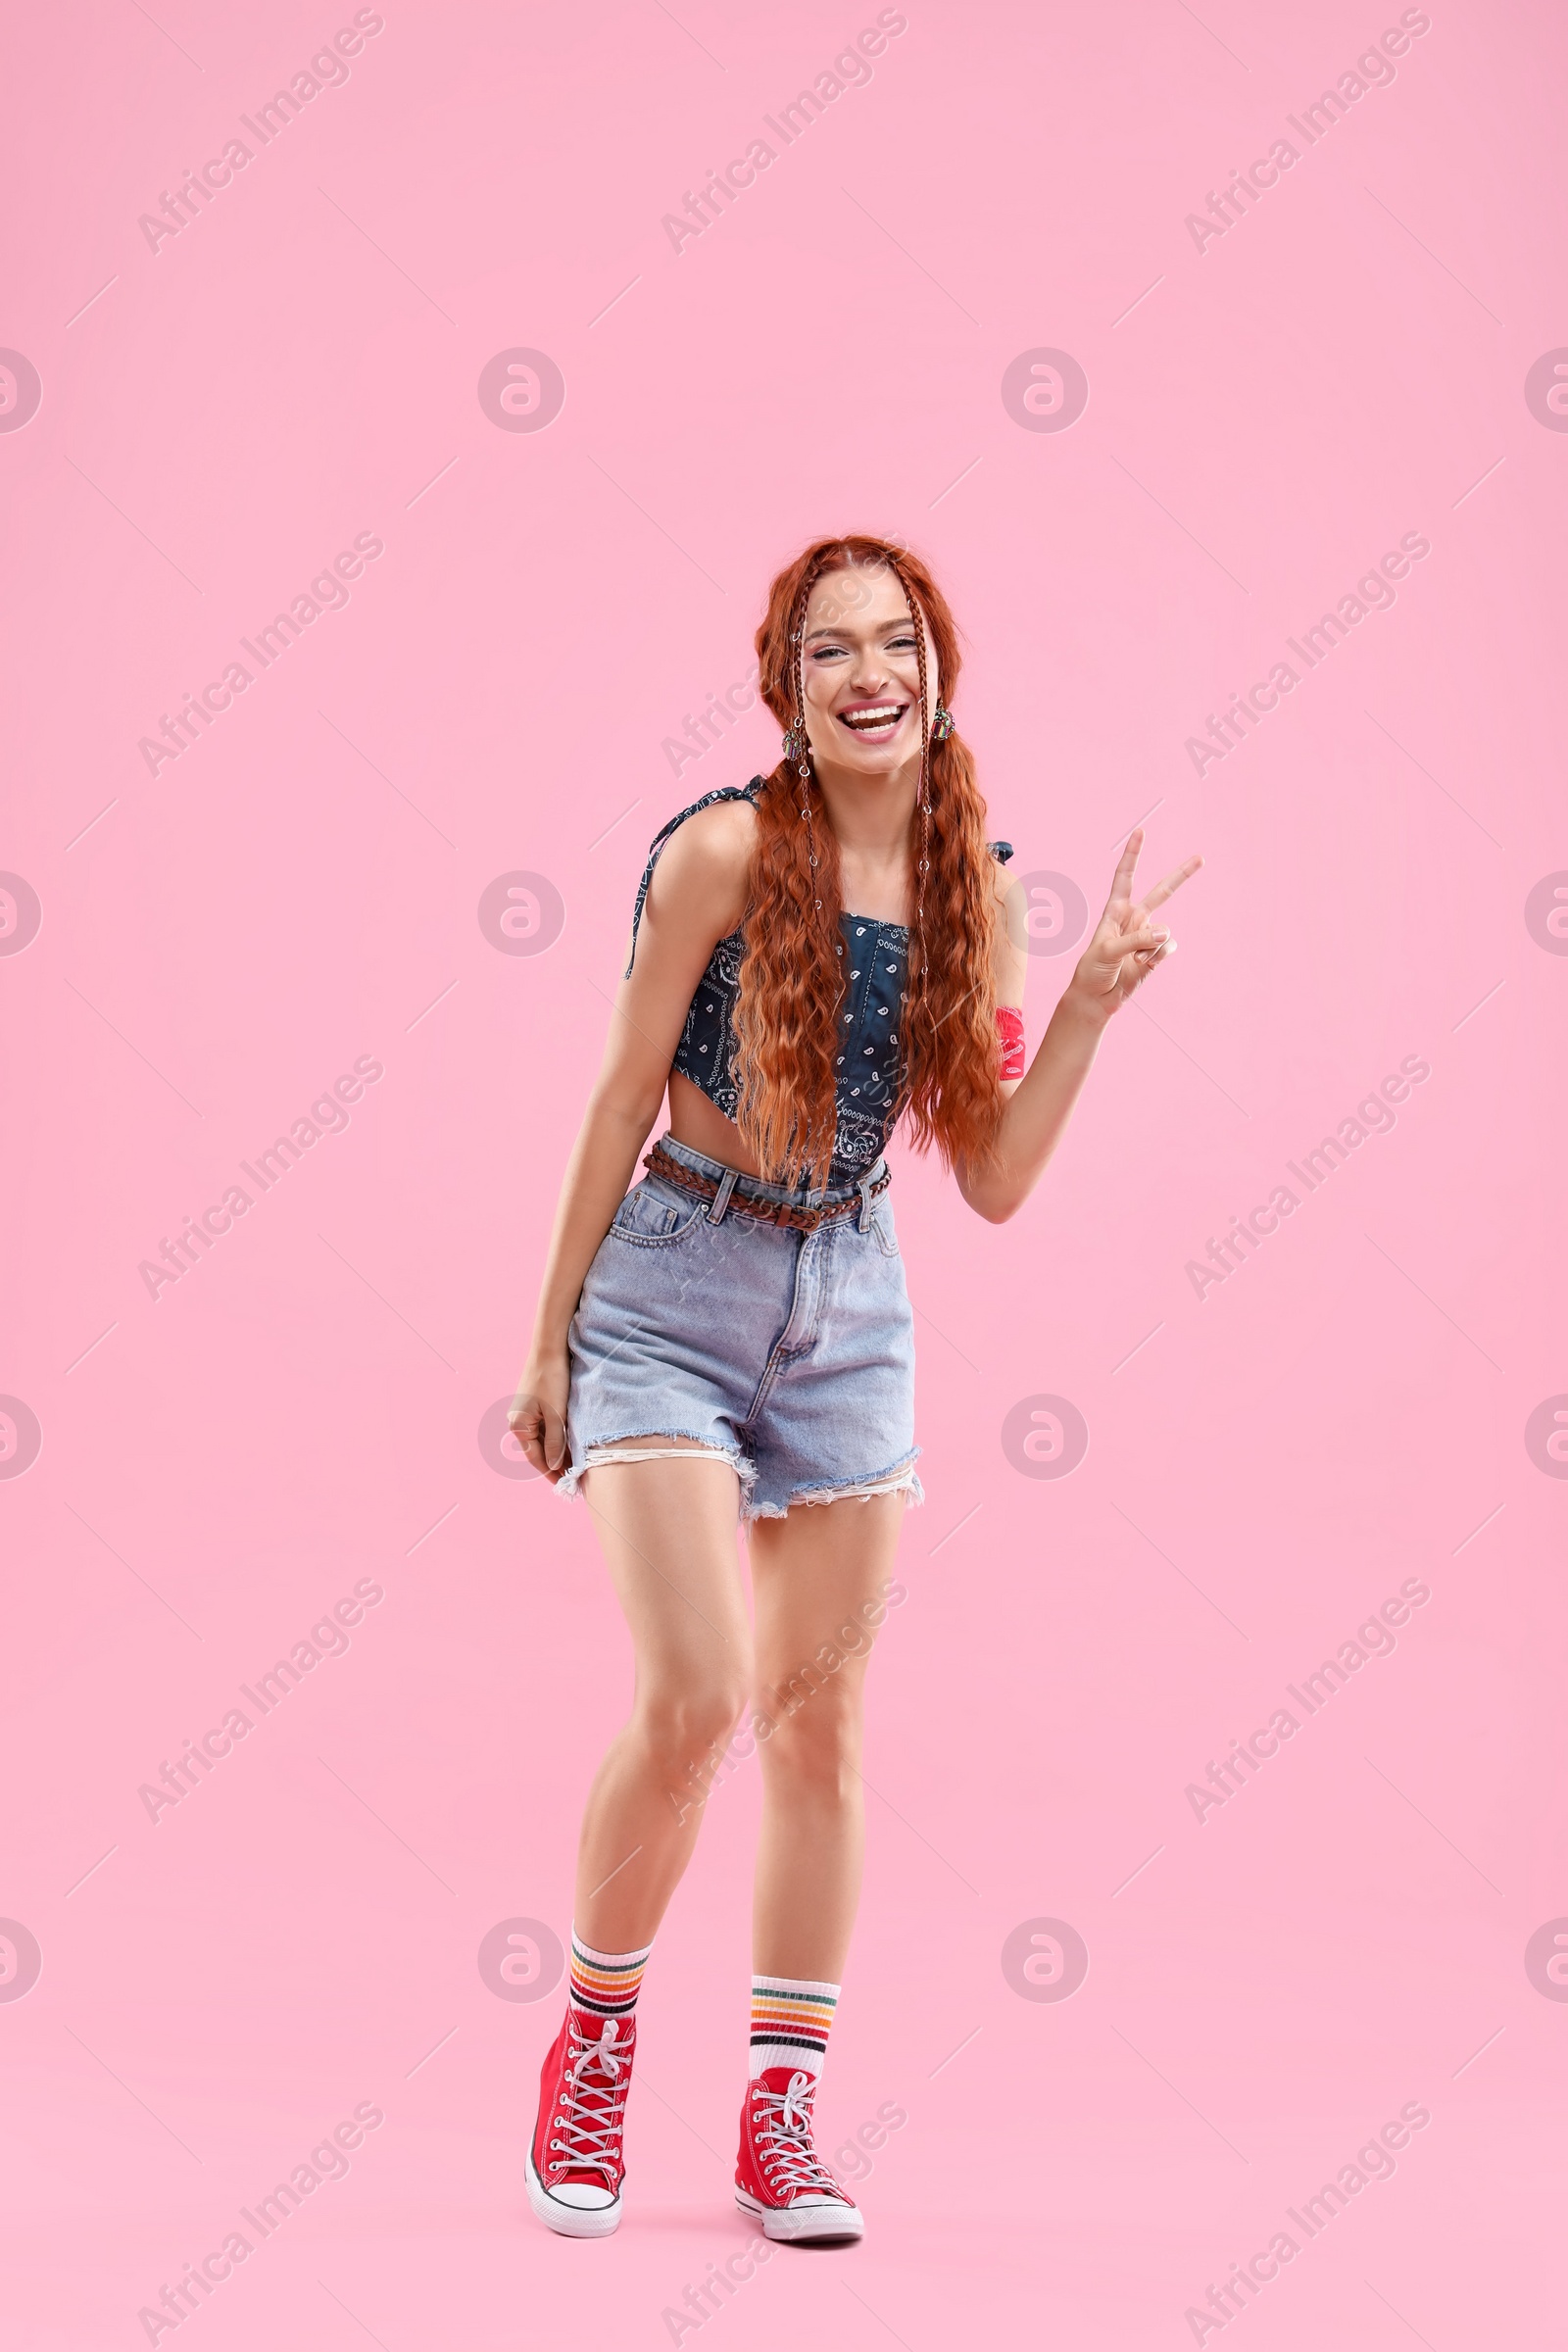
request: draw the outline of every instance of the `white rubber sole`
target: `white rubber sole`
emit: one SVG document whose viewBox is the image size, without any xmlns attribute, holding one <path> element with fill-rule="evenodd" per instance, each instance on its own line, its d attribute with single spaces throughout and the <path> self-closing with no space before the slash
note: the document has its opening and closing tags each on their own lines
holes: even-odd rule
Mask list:
<svg viewBox="0 0 1568 2352">
<path fill-rule="evenodd" d="M 622 2200 L 618 2196 L 612 2204 L 602 2208 L 583 2209 L 567 2206 L 550 2194 L 536 2173 L 530 2151 L 525 2160 L 525 2184 L 529 2202 L 534 2215 L 557 2233 L 576 2238 L 598 2238 L 613 2233 L 622 2218 Z"/>
<path fill-rule="evenodd" d="M 818 2242 L 845 2242 L 861 2238 L 864 2232 L 864 2218 L 858 2207 L 767 2208 L 744 2190 L 735 2189 L 736 2206 L 759 2220 L 764 2235 L 772 2240 L 794 2243 Z"/>
</svg>

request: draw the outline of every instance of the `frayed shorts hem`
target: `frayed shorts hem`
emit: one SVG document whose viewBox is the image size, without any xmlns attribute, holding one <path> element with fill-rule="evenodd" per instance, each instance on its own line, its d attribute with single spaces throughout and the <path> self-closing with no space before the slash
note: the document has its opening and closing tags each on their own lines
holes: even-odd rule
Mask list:
<svg viewBox="0 0 1568 2352">
<path fill-rule="evenodd" d="M 662 1453 L 694 1452 L 698 1457 L 723 1460 L 737 1475 L 744 1495 L 756 1481 L 757 1469 L 737 1447 L 715 1444 L 709 1433 L 675 1429 L 657 1432 L 661 1439 L 684 1439 L 689 1443 L 677 1448 L 628 1446 L 629 1438 L 653 1434 L 640 1427 L 596 1440 L 582 1448 L 581 1458 L 573 1461 L 565 1476 L 558 1482 L 556 1494 L 568 1500 L 579 1495 L 581 1479 L 590 1468 L 610 1466 L 616 1461 L 658 1457 Z"/>
<path fill-rule="evenodd" d="M 796 1506 L 808 1507 L 845 1500 L 867 1500 L 874 1496 L 899 1492 L 906 1493 L 910 1508 L 924 1503 L 924 1492 L 913 1466 L 919 1449 L 903 1463 L 871 1477 L 798 1487 L 783 1502 L 757 1501 L 748 1492 L 743 1508 L 743 1520 L 748 1523 L 760 1519 L 782 1519 Z"/>
<path fill-rule="evenodd" d="M 686 1446 L 632 1447 L 625 1443 L 629 1437 L 651 1434 L 638 1430 L 601 1439 L 585 1446 L 557 1487 L 557 1494 L 568 1500 L 580 1495 L 582 1478 L 590 1469 L 651 1458 L 677 1458 L 684 1453 L 723 1461 L 735 1474 L 740 1484 L 742 1524 L 786 1517 L 790 1509 L 850 1500 L 867 1500 L 877 1495 L 903 1492 L 911 1507 L 919 1507 L 926 1498 L 914 1467 L 920 1448 L 890 1468 L 863 1477 L 797 1486 L 782 1501 L 760 1499 L 755 1494 L 759 1473 L 756 1465 L 737 1448 L 715 1444 L 707 1434 L 678 1430 L 659 1432 L 660 1438 L 689 1440 Z"/>
</svg>

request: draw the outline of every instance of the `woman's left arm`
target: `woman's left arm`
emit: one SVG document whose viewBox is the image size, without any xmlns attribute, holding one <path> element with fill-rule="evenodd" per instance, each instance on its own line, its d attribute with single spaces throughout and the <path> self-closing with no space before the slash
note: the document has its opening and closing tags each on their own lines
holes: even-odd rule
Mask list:
<svg viewBox="0 0 1568 2352">
<path fill-rule="evenodd" d="M 1144 837 L 1141 827 L 1131 834 L 1115 873 L 1106 906 L 1023 1078 L 1003 1084 L 1006 1100 L 999 1134 L 997 1158 L 984 1169 L 959 1166 L 959 1188 L 967 1203 L 990 1222 L 1005 1222 L 1023 1204 L 1047 1166 L 1064 1131 L 1109 1018 L 1177 946 L 1167 930 L 1153 920 L 1154 912 L 1203 862 L 1194 856 L 1135 903 L 1132 896 L 1133 877 Z M 1021 1007 L 1027 954 L 1021 894 L 1014 882 L 1000 901 L 996 942 L 997 1002 Z"/>
</svg>

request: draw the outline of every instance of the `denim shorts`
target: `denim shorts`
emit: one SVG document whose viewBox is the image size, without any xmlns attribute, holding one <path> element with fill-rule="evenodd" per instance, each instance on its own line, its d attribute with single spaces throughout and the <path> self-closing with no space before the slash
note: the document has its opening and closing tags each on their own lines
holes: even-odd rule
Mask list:
<svg viewBox="0 0 1568 2352">
<path fill-rule="evenodd" d="M 689 1439 L 730 1463 L 741 1481 L 743 1518 L 783 1517 L 791 1506 L 904 1490 L 912 1503 L 924 1499 L 914 1470 L 912 1315 L 887 1193 L 870 1200 L 870 1185 L 887 1173 L 881 1160 L 858 1183 L 809 1192 L 734 1179 L 723 1164 L 664 1137 L 668 1156 L 730 1191 L 711 1202 L 663 1178 L 648 1176 L 625 1196 L 588 1272 L 569 1333 L 568 1470 L 558 1491 L 573 1494 L 583 1475 L 633 1437 Z M 747 1198 L 810 1205 L 858 1196 L 857 1209 L 807 1232 L 747 1215 Z"/>
</svg>

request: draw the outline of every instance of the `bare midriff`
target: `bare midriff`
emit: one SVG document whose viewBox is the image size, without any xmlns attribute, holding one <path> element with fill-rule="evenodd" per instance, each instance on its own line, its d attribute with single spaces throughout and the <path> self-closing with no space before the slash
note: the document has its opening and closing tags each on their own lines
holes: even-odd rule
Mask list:
<svg viewBox="0 0 1568 2352">
<path fill-rule="evenodd" d="M 747 1176 L 760 1176 L 760 1166 L 737 1127 L 693 1082 L 672 1069 L 668 1086 L 670 1132 L 676 1142 Z"/>
</svg>

